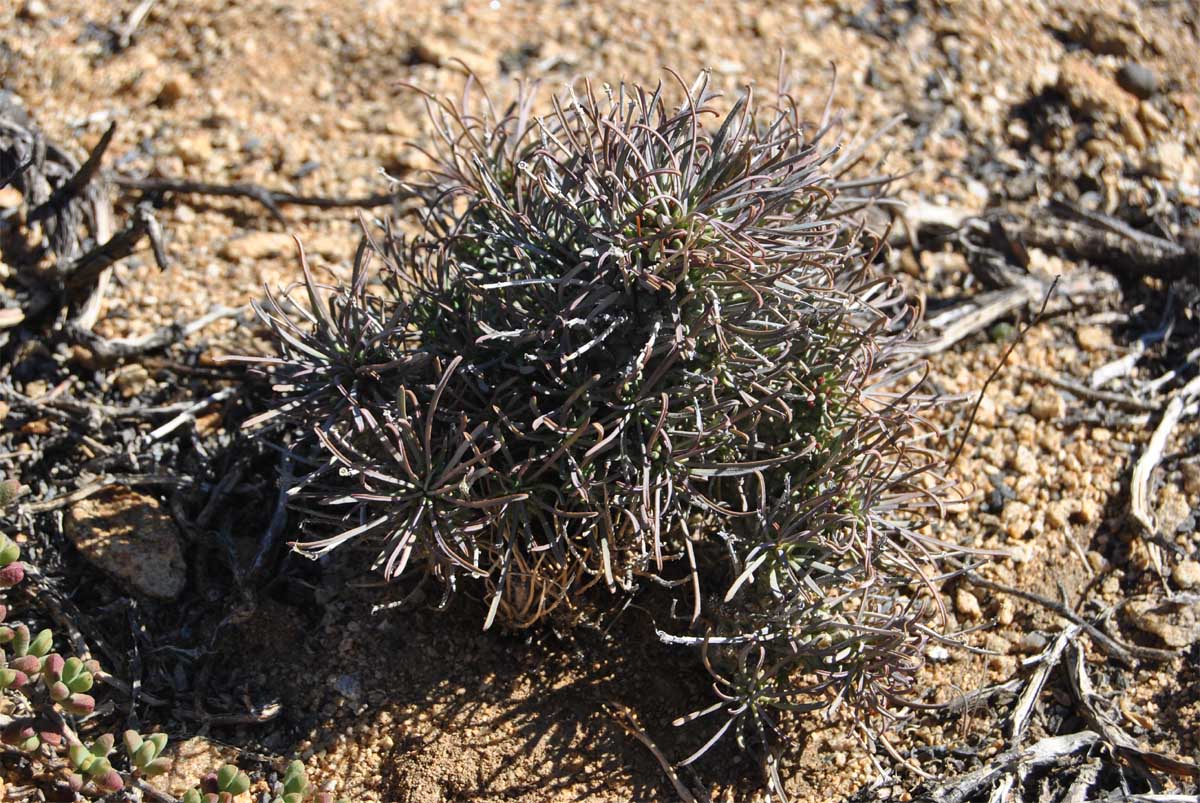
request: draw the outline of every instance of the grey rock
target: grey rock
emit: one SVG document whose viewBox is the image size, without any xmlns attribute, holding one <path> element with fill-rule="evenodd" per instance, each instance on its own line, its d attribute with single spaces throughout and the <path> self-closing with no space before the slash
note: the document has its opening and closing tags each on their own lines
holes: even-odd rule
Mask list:
<svg viewBox="0 0 1200 803">
<path fill-rule="evenodd" d="M 1118 84 L 1126 91 L 1141 99 L 1147 99 L 1156 94 L 1159 88 L 1159 78 L 1154 71 L 1135 62 L 1126 62 L 1119 70 L 1116 76 Z"/>
</svg>

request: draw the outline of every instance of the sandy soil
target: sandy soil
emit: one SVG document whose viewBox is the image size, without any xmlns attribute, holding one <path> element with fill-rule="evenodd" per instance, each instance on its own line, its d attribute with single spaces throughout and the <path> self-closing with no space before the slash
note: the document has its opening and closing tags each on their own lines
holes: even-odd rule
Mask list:
<svg viewBox="0 0 1200 803">
<path fill-rule="evenodd" d="M 402 142 L 422 134 L 421 104 L 400 82 L 444 92 L 462 86 L 461 61 L 498 93 L 519 78 L 537 78 L 551 91 L 579 74 L 606 82 L 664 80 L 666 66 L 688 76 L 705 67 L 731 93 L 747 85 L 774 86 L 782 51 L 809 112 L 819 114 L 836 66 L 836 100 L 852 138 L 905 114 L 906 119 L 871 152 L 890 171 L 909 174 L 898 185 L 901 197 L 968 209 L 1044 201 L 1057 194 L 1107 210 L 1154 207 L 1158 193 L 1169 192 L 1175 221 L 1200 221 L 1200 16 L 1188 3 L 944 2 L 691 3 L 473 2 L 298 0 L 294 2 L 159 1 L 126 49 L 113 53 L 107 31 L 135 2 L 9 1 L 0 9 L 0 85 L 19 96 L 49 136 L 85 152 L 112 121 L 119 123 L 109 162 L 124 174 L 254 183 L 306 194 L 360 195 L 385 189 L 379 170 L 402 176 L 421 162 Z M 671 719 L 708 700 L 707 679 L 648 639 L 648 623 L 631 611 L 610 634 L 480 633 L 478 605 L 464 598 L 445 612 L 431 611 L 436 595 L 413 610 L 370 613 L 390 593 L 357 571 L 363 556 L 345 555 L 314 581 L 308 597 L 274 596 L 231 625 L 208 672 L 233 707 L 279 701 L 283 714 L 264 724 L 211 727 L 201 735 L 259 756 L 302 756 L 317 779 L 356 801 L 522 800 L 654 800 L 674 794 L 653 757 L 612 718 L 610 704 L 628 705 L 669 757 L 689 754 L 704 734 L 671 728 Z M 939 527 L 942 537 L 1015 555 L 994 562 L 986 576 L 1039 593 L 1102 605 L 1163 592 L 1149 549 L 1124 523 L 1130 466 L 1150 435 L 1146 427 L 1076 419 L 1091 405 L 1030 378 L 1028 368 L 1084 379 L 1160 322 L 1152 282 L 1035 326 L 989 391 L 955 472 L 979 491 Z M 122 263 L 99 330 L 108 336 L 141 333 L 166 321 L 196 318 L 213 304 L 242 304 L 297 273 L 286 233 L 301 235 L 322 268 L 345 271 L 356 239 L 354 212 L 286 209 L 286 227 L 249 201 L 173 198 L 160 209 L 174 266 L 159 274 L 146 254 Z M 954 653 L 925 670 L 933 700 L 1013 676 L 1034 632 L 1055 633 L 1062 623 L 1036 607 L 950 584 L 947 606 L 963 627 L 990 624 L 971 639 L 994 655 Z M 1182 660 L 1125 674 L 1122 708 L 1132 733 L 1167 752 L 1200 759 L 1200 674 L 1194 645 Z M 797 747 L 785 759 L 786 788 L 798 802 L 847 798 L 894 763 L 856 737 L 852 723 L 797 720 Z M 1158 494 L 1161 533 L 1181 551 L 1166 566 L 1200 553 L 1194 522 L 1200 487 L 1194 456 L 1200 432 L 1193 424 L 1176 431 Z M 917 720 L 894 737 L 899 748 L 962 743 L 986 757 L 1003 746 L 996 718 L 985 709 L 954 720 Z M 1005 349 L 1003 330 L 969 340 L 933 361 L 933 380 L 947 392 L 977 392 Z M 936 298 L 957 293 L 967 271 L 961 255 L 936 248 L 894 260 L 913 292 Z M 695 777 L 717 799 L 758 799 L 763 793 L 754 763 L 727 747 L 698 762 Z M 206 729 L 167 710 L 145 707 L 134 715 L 183 739 Z M 1153 71 L 1159 85 L 1146 100 L 1121 87 L 1116 74 L 1129 61 Z M 919 779 L 900 768 L 881 789 L 906 800 Z M 1037 251 L 1033 262 L 1051 274 L 1077 266 Z M 1128 638 L 1158 645 L 1154 635 L 1119 621 Z M 159 634 L 157 647 L 186 641 Z"/>
</svg>

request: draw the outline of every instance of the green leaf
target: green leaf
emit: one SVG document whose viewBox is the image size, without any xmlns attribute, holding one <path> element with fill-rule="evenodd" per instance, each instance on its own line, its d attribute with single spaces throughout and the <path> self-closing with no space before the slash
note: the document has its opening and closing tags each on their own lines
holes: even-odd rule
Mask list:
<svg viewBox="0 0 1200 803">
<path fill-rule="evenodd" d="M 123 741 L 126 752 L 132 758 L 137 751 L 141 746 L 143 742 L 141 735 L 137 731 L 132 729 L 127 729 L 123 735 Z"/>
<path fill-rule="evenodd" d="M 43 629 L 29 645 L 27 652 L 40 658 L 47 655 L 52 647 L 53 639 L 53 632 L 49 629 Z"/>
<path fill-rule="evenodd" d="M 96 756 L 86 771 L 89 775 L 96 776 L 106 773 L 112 769 L 111 764 L 107 758 Z"/>
<path fill-rule="evenodd" d="M 106 756 L 110 754 L 114 748 L 115 742 L 114 735 L 106 733 L 97 738 L 93 743 L 91 749 L 92 753 L 98 756 Z"/>
<path fill-rule="evenodd" d="M 168 771 L 171 766 L 171 762 L 165 758 L 157 758 L 140 768 L 141 775 L 147 778 L 151 778 L 162 774 Z"/>
<path fill-rule="evenodd" d="M 288 794 L 303 793 L 307 786 L 307 780 L 304 766 L 302 762 L 294 759 L 288 766 L 283 777 L 283 782 L 285 801 L 287 803 L 286 799 Z"/>
<path fill-rule="evenodd" d="M 148 741 L 155 745 L 155 756 L 156 758 L 161 755 L 168 742 L 168 736 L 163 732 L 151 734 L 147 739 Z"/>
<path fill-rule="evenodd" d="M 93 676 L 89 673 L 82 673 L 73 680 L 67 683 L 69 689 L 74 693 L 83 693 L 88 691 L 93 687 L 94 681 Z"/>
<path fill-rule="evenodd" d="M 0 536 L 0 567 L 8 566 L 18 560 L 20 556 L 20 547 L 6 536 Z"/>
<path fill-rule="evenodd" d="M 61 680 L 69 685 L 78 677 L 82 670 L 82 661 L 76 657 L 66 659 L 61 670 Z"/>
<path fill-rule="evenodd" d="M 133 758 L 133 762 L 139 769 L 144 767 L 156 758 L 155 745 L 147 739 L 136 752 Z"/>
<path fill-rule="evenodd" d="M 91 752 L 82 744 L 74 744 L 70 746 L 68 753 L 72 766 L 77 770 L 85 771 L 87 766 L 96 759 Z"/>
<path fill-rule="evenodd" d="M 193 788 L 188 790 L 183 796 L 182 803 L 202 803 L 202 795 L 198 789 Z"/>
<path fill-rule="evenodd" d="M 249 777 L 235 766 L 227 764 L 221 767 L 217 775 L 218 788 L 221 792 L 225 792 L 235 796 L 242 794 L 249 789 L 250 782 Z"/>
</svg>

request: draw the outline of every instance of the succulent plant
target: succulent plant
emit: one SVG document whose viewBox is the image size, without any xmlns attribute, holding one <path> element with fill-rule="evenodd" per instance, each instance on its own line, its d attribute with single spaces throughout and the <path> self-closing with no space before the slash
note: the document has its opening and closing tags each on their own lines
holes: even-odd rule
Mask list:
<svg viewBox="0 0 1200 803">
<path fill-rule="evenodd" d="M 234 765 L 225 764 L 217 772 L 205 777 L 202 781 L 200 787 L 189 790 L 183 797 L 183 803 L 229 803 L 236 797 L 248 791 L 250 784 L 249 776 Z"/>
<path fill-rule="evenodd" d="M 97 788 L 105 792 L 117 791 L 124 787 L 124 781 L 108 759 L 114 748 L 115 740 L 111 734 L 104 734 L 88 746 L 78 743 L 71 746 L 68 751 L 69 762 L 76 775 L 71 785 L 78 790 L 88 780 L 96 784 Z"/>
<path fill-rule="evenodd" d="M 150 778 L 166 772 L 170 767 L 170 762 L 162 754 L 168 742 L 167 734 L 157 733 L 144 737 L 135 730 L 130 729 L 124 732 L 122 739 L 132 770 L 141 777 Z"/>
<path fill-rule="evenodd" d="M 11 588 L 23 581 L 25 574 L 25 566 L 19 561 L 20 555 L 20 547 L 6 535 L 0 533 L 0 589 L 6 589 Z"/>
<path fill-rule="evenodd" d="M 731 729 L 754 746 L 777 740 L 777 713 L 851 705 L 868 716 L 901 706 L 931 629 L 937 559 L 955 550 L 922 532 L 923 517 L 946 491 L 921 414 L 931 403 L 914 371 L 895 367 L 917 315 L 898 288 L 872 267 L 882 242 L 854 214 L 877 200 L 886 180 L 845 178 L 862 153 L 830 145 L 831 117 L 806 125 L 786 92 L 764 105 L 747 92 L 721 116 L 704 74 L 669 106 L 665 89 L 580 87 L 535 116 L 535 92 L 523 90 L 507 105 L 471 90 L 460 104 L 430 96 L 434 169 L 409 187 L 420 203 L 422 229 L 410 239 L 368 226 L 348 285 L 318 283 L 302 256 L 303 281 L 259 310 L 276 337 L 278 355 L 258 361 L 271 383 L 273 406 L 260 417 L 308 471 L 289 490 L 312 538 L 298 547 L 314 558 L 356 539 L 375 543 L 384 575 L 431 574 L 451 592 L 462 577 L 478 581 L 488 602 L 484 623 L 519 627 L 592 614 L 606 594 L 633 594 L 649 583 L 677 589 L 672 603 L 657 612 L 663 641 L 699 649 L 716 682 L 717 702 L 682 721 L 722 714 L 712 742 Z M 671 615 L 680 601 L 688 613 L 682 623 Z"/>
</svg>

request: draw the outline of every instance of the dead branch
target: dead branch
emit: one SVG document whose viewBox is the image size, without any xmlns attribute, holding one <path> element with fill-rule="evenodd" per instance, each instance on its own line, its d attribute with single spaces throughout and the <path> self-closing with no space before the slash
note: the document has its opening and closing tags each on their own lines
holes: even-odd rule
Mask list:
<svg viewBox="0 0 1200 803">
<path fill-rule="evenodd" d="M 1103 713 L 1095 702 L 1099 697 L 1095 692 L 1087 675 L 1083 651 L 1074 643 L 1068 646 L 1066 666 L 1070 688 L 1078 710 L 1090 727 L 1096 729 L 1104 740 L 1128 764 L 1146 775 L 1153 769 L 1178 777 L 1200 777 L 1200 766 L 1186 761 L 1182 761 L 1158 752 L 1141 748 L 1136 741 L 1121 729 L 1112 718 Z"/>
<path fill-rule="evenodd" d="M 1135 667 L 1135 658 L 1156 661 L 1169 661 L 1179 657 L 1179 652 L 1123 643 L 1111 637 L 1098 627 L 1085 619 L 1066 605 L 1034 593 L 988 580 L 973 572 L 965 572 L 962 576 L 969 582 L 977 587 L 1011 595 L 1038 605 L 1080 626 L 1104 652 L 1128 667 Z"/>
<path fill-rule="evenodd" d="M 1186 407 L 1200 395 L 1200 375 L 1190 381 L 1172 397 L 1144 452 L 1134 466 L 1130 484 L 1130 500 L 1129 517 L 1143 536 L 1155 534 L 1156 527 L 1151 510 L 1150 483 L 1153 472 L 1160 462 L 1171 433 L 1182 417 Z"/>
<path fill-rule="evenodd" d="M 1091 746 L 1101 739 L 1095 731 L 1084 730 L 1077 733 L 1045 738 L 1024 749 L 1011 749 L 999 755 L 985 766 L 966 774 L 917 799 L 931 803 L 964 803 L 972 794 L 999 779 L 1019 766 L 1035 768 L 1051 764 Z"/>
<path fill-rule="evenodd" d="M 1015 747 L 1019 745 L 1026 731 L 1036 703 L 1042 692 L 1050 673 L 1060 662 L 1063 652 L 1082 629 L 1082 625 L 1072 624 L 1061 632 L 1044 652 L 1034 658 L 1037 666 L 1020 697 L 1013 711 L 1009 735 L 1010 744 Z"/>
<path fill-rule="evenodd" d="M 637 723 L 635 714 L 626 706 L 613 700 L 608 706 L 610 715 L 615 722 L 647 748 L 658 763 L 671 783 L 679 799 L 685 803 L 695 803 L 696 798 L 691 791 L 683 782 L 676 771 L 674 766 L 666 757 L 653 741 Z M 707 799 L 702 790 L 703 798 Z"/>
<path fill-rule="evenodd" d="M 1065 390 L 1081 398 L 1100 402 L 1129 410 L 1149 412 L 1159 412 L 1163 406 L 1156 402 L 1141 400 L 1129 395 L 1096 389 L 1072 379 L 1035 368 L 1023 367 L 1021 370 L 1028 375 L 1060 389 Z"/>
<path fill-rule="evenodd" d="M 118 52 L 127 48 L 132 44 L 133 36 L 158 0 L 141 0 L 137 6 L 133 9 L 123 23 L 113 26 L 112 31 L 114 39 L 113 44 L 114 50 Z"/>
<path fill-rule="evenodd" d="M 118 187 L 150 194 L 192 194 L 249 199 L 260 204 L 279 222 L 286 223 L 280 209 L 280 205 L 293 205 L 313 207 L 321 209 L 348 208 L 372 208 L 386 206 L 407 197 L 408 193 L 402 191 L 358 197 L 318 196 L 308 196 L 270 189 L 256 184 L 246 183 L 226 185 L 172 178 L 138 179 L 114 175 L 111 179 Z"/>
<path fill-rule="evenodd" d="M 81 295 L 83 290 L 94 287 L 105 269 L 133 253 L 144 236 L 150 235 L 152 243 L 157 239 L 161 243 L 158 225 L 147 205 L 139 205 L 132 219 L 126 228 L 112 236 L 109 240 L 66 264 L 59 267 L 58 271 L 70 295 Z M 161 244 L 154 248 L 155 257 L 161 269 L 168 268 Z"/>
<path fill-rule="evenodd" d="M 85 162 L 69 179 L 54 190 L 49 199 L 31 211 L 28 216 L 28 222 L 38 222 L 51 216 L 60 214 L 67 203 L 80 196 L 89 183 L 94 179 L 101 165 L 103 157 L 116 131 L 115 121 L 107 129 Z"/>
<path fill-rule="evenodd" d="M 1169 280 L 1178 279 L 1200 280 L 1200 257 L 1195 252 L 1173 242 L 1133 229 L 1123 222 L 1105 215 L 1074 209 L 1074 213 L 1081 216 L 1081 220 L 1069 220 L 1059 217 L 1031 216 L 1018 223 L 1003 223 L 1010 237 L 1022 241 L 1025 245 L 1114 268 L 1119 272 L 1136 277 L 1150 275 Z"/>
<path fill-rule="evenodd" d="M 1025 307 L 1040 303 L 1046 296 L 1052 283 L 1032 277 L 1023 277 L 1016 285 L 1000 290 L 988 291 L 962 301 L 953 308 L 927 320 L 927 327 L 941 331 L 936 337 L 907 349 L 895 367 L 902 368 L 951 348 L 960 341 Z M 1085 299 L 1111 292 L 1116 284 L 1102 274 L 1079 272 L 1059 279 L 1058 290 L 1046 305 L 1046 314 L 1056 314 L 1080 305 Z"/>
<path fill-rule="evenodd" d="M 243 308 L 218 307 L 189 324 L 175 323 L 161 327 L 146 335 L 135 338 L 111 339 L 103 338 L 73 323 L 63 328 L 68 341 L 88 348 L 99 359 L 105 361 L 119 361 L 176 343 L 222 319 L 236 316 L 242 312 Z"/>
</svg>

